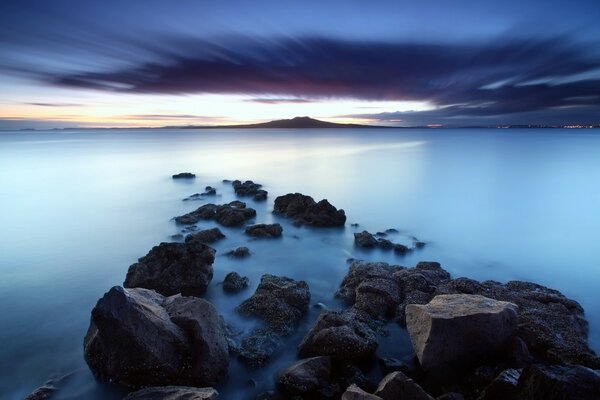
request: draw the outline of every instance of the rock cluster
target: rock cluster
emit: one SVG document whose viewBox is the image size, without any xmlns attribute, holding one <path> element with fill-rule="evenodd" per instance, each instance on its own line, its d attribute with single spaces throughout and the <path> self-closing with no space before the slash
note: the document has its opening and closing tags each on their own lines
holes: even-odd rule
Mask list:
<svg viewBox="0 0 600 400">
<path fill-rule="evenodd" d="M 344 226 L 346 219 L 345 212 L 341 209 L 339 210 L 328 202 L 325 198 L 317 203 L 312 197 L 298 193 L 291 193 L 286 195 L 277 197 L 274 204 L 274 213 L 293 219 L 295 224 L 300 225 L 306 225 L 320 227 L 329 227 Z"/>
<path fill-rule="evenodd" d="M 194 224 L 201 220 L 214 220 L 223 226 L 230 227 L 243 225 L 246 221 L 256 216 L 256 212 L 253 208 L 247 207 L 245 203 L 240 201 L 234 201 L 227 204 L 219 205 L 211 204 L 206 204 L 191 212 L 174 218 L 177 224 Z"/>
<path fill-rule="evenodd" d="M 238 196 L 243 197 L 247 197 L 252 196 L 255 201 L 262 201 L 267 200 L 268 192 L 260 188 L 263 186 L 250 180 L 243 182 L 239 180 L 235 180 L 231 182 L 235 192 Z"/>
<path fill-rule="evenodd" d="M 362 232 L 354 233 L 355 245 L 362 248 L 379 248 L 383 250 L 394 250 L 395 253 L 400 254 L 406 254 L 414 249 L 401 244 L 392 242 L 391 240 L 384 238 L 387 234 L 380 232 L 374 235 L 364 229 Z M 425 242 L 414 241 L 414 248 L 421 248 L 425 246 Z"/>
<path fill-rule="evenodd" d="M 228 366 L 228 348 L 222 319 L 211 304 L 201 298 L 175 296 L 165 297 L 151 290 L 139 288 L 127 289 L 115 286 L 100 299 L 92 311 L 90 326 L 84 341 L 84 351 L 85 359 L 95 376 L 129 386 L 177 385 L 201 386 L 214 385 L 227 374 Z"/>
<path fill-rule="evenodd" d="M 125 287 L 132 288 L 137 287 L 141 288 L 152 289 L 163 295 L 168 296 L 180 293 L 184 295 L 200 295 L 205 292 L 213 276 L 213 266 L 215 250 L 195 239 L 193 235 L 189 235 L 184 243 L 161 243 L 151 249 L 147 255 L 139 259 L 137 263 L 130 265 L 124 284 Z"/>
</svg>

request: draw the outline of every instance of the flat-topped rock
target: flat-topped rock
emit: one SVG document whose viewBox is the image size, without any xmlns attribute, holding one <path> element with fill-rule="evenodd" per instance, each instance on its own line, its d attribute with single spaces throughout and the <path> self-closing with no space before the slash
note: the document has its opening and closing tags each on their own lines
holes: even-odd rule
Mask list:
<svg viewBox="0 0 600 400">
<path fill-rule="evenodd" d="M 148 387 L 128 394 L 123 400 L 219 400 L 219 393 L 213 388 L 203 388 L 180 386 L 164 386 L 160 387 Z"/>
<path fill-rule="evenodd" d="M 197 176 L 195 174 L 188 172 L 181 172 L 183 173 L 179 173 L 172 175 L 172 179 L 193 179 Z"/>
<path fill-rule="evenodd" d="M 306 225 L 320 227 L 329 227 L 342 226 L 345 224 L 346 218 L 344 210 L 338 209 L 332 205 L 325 199 L 317 203 L 312 197 L 298 193 L 291 193 L 286 195 L 277 197 L 274 204 L 274 213 L 282 215 L 289 218 L 292 218 L 297 225 Z"/>
<path fill-rule="evenodd" d="M 246 227 L 245 232 L 248 235 L 257 238 L 277 238 L 282 236 L 283 229 L 281 225 L 277 223 L 273 224 L 257 224 Z"/>
<path fill-rule="evenodd" d="M 202 295 L 206 290 L 213 276 L 213 266 L 215 250 L 197 240 L 188 237 L 185 243 L 161 243 L 150 250 L 148 254 L 130 266 L 124 283 L 124 287 L 131 288 L 137 287 L 155 290 L 160 293 L 167 296 L 179 293 L 186 295 Z"/>
<path fill-rule="evenodd" d="M 194 224 L 201 220 L 214 220 L 218 223 L 224 226 L 230 227 L 242 225 L 248 220 L 256 216 L 256 212 L 253 208 L 247 207 L 245 203 L 240 201 L 234 201 L 227 204 L 217 205 L 211 203 L 203 205 L 195 210 L 183 215 L 175 217 L 175 222 L 179 224 Z"/>
<path fill-rule="evenodd" d="M 409 304 L 406 308 L 406 324 L 415 352 L 423 369 L 427 371 L 445 371 L 455 368 L 461 369 L 469 366 L 480 357 L 494 354 L 510 337 L 517 330 L 517 306 L 511 303 L 496 300 L 477 295 L 439 295 L 426 305 Z"/>
<path fill-rule="evenodd" d="M 226 237 L 219 228 L 210 228 L 212 229 L 201 230 L 187 236 L 185 240 L 188 243 L 192 241 L 196 241 L 202 243 L 209 244 L 207 243 L 212 243 L 225 238 Z"/>
</svg>

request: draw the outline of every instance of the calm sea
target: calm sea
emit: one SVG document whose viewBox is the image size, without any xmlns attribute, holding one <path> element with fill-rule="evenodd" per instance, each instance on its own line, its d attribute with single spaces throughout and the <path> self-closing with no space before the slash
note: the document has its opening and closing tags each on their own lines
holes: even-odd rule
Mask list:
<svg viewBox="0 0 600 400">
<path fill-rule="evenodd" d="M 438 261 L 455 276 L 499 280 L 531 280 L 560 290 L 583 305 L 591 325 L 590 342 L 595 351 L 600 350 L 600 139 L 600 130 L 362 130 L 104 130 L 0 133 L 0 385 L 1 399 L 20 399 L 48 379 L 70 374 L 61 381 L 58 399 L 121 399 L 121 389 L 95 382 L 83 361 L 82 344 L 94 303 L 110 288 L 123 282 L 128 266 L 154 246 L 179 230 L 171 219 L 204 203 L 181 200 L 211 184 L 218 189 L 217 203 L 235 199 L 231 186 L 222 183 L 221 179 L 250 179 L 264 184 L 270 195 L 268 203 L 247 202 L 259 212 L 255 222 L 280 221 L 284 226 L 283 240 L 249 242 L 239 229 L 222 229 L 228 238 L 215 244 L 218 254 L 242 244 L 251 248 L 253 255 L 243 261 L 217 255 L 215 276 L 206 297 L 214 303 L 229 323 L 244 331 L 252 325 L 235 314 L 234 307 L 251 295 L 264 272 L 308 280 L 313 302 L 339 308 L 332 296 L 347 270 L 346 260 L 352 257 L 411 266 L 421 260 Z M 273 198 L 289 192 L 302 192 L 345 209 L 348 219 L 345 229 L 319 230 L 295 227 L 271 214 Z M 278 355 L 267 369 L 251 372 L 232 361 L 230 380 L 220 389 L 226 399 L 252 398 L 254 393 L 271 388 L 275 372 L 295 359 L 292 351 Z M 403 257 L 379 251 L 365 252 L 354 248 L 351 222 L 373 232 L 394 228 L 401 230 L 392 240 L 409 244 L 413 235 L 428 243 L 426 248 Z M 411 352 L 405 331 L 391 325 L 392 334 L 380 344 L 379 356 L 409 357 Z M 235 270 L 251 279 L 251 289 L 236 295 L 224 295 L 219 284 L 226 273 Z M 296 335 L 288 339 L 287 348 L 292 350 L 319 313 L 313 308 Z M 188 170 L 198 175 L 194 182 L 172 181 L 171 174 Z"/>
</svg>

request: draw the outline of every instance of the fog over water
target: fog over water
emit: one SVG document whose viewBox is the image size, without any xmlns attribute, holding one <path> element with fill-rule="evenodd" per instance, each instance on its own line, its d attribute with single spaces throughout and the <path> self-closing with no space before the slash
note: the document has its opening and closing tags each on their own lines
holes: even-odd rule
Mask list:
<svg viewBox="0 0 600 400">
<path fill-rule="evenodd" d="M 213 244 L 217 251 L 214 277 L 206 296 L 232 326 L 241 331 L 250 330 L 258 322 L 239 317 L 233 309 L 253 293 L 262 274 L 269 273 L 308 281 L 312 305 L 321 302 L 331 308 L 344 307 L 332 297 L 347 271 L 347 258 L 383 261 L 413 267 L 419 260 L 438 261 L 455 277 L 464 276 L 481 280 L 529 280 L 555 288 L 581 303 L 590 322 L 590 345 L 600 351 L 600 247 L 597 240 L 600 221 L 600 137 L 599 130 L 519 129 L 501 130 L 323 129 L 319 130 L 102 130 L 35 132 L 0 132 L 0 302 L 3 306 L 0 321 L 0 392 L 8 399 L 20 399 L 48 379 L 75 372 L 61 382 L 56 399 L 121 399 L 123 390 L 95 382 L 83 359 L 83 340 L 94 304 L 110 287 L 122 284 L 129 266 L 153 246 L 182 230 L 171 219 L 207 202 L 181 200 L 209 185 L 216 187 L 218 196 L 207 201 L 225 203 L 235 199 L 232 187 L 221 179 L 253 179 L 270 192 L 268 202 L 245 201 L 258 212 L 255 222 L 279 222 L 285 227 L 282 240 L 249 240 L 240 228 L 220 228 L 228 238 Z M 348 218 L 345 228 L 333 229 L 300 228 L 271 213 L 275 196 L 297 191 L 344 209 Z M 250 371 L 232 360 L 229 379 L 219 390 L 225 398 L 253 398 L 254 393 L 272 388 L 276 371 L 291 363 L 296 354 L 290 351 L 278 355 L 264 370 Z M 353 233 L 358 230 L 383 231 L 391 227 L 401 231 L 390 239 L 409 245 L 414 235 L 428 245 L 403 257 L 379 250 L 367 251 L 354 248 Z M 391 324 L 392 335 L 381 340 L 379 356 L 410 357 L 411 348 L 405 331 Z M 251 287 L 237 295 L 224 294 L 219 282 L 233 270 L 250 277 Z M 311 307 L 296 334 L 286 340 L 286 349 L 294 349 L 321 310 Z M 240 245 L 249 246 L 252 256 L 237 261 L 222 254 Z M 173 181 L 171 175 L 186 170 L 197 174 L 194 181 Z M 200 229 L 215 226 L 213 220 L 199 223 Z M 257 382 L 254 390 L 247 385 L 250 378 Z"/>
</svg>

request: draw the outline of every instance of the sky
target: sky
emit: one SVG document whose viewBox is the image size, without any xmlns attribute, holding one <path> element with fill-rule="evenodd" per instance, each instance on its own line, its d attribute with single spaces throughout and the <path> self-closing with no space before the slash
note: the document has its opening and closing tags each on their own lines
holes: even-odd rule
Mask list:
<svg viewBox="0 0 600 400">
<path fill-rule="evenodd" d="M 220 125 L 259 122 L 305 115 L 329 121 L 401 126 L 494 126 L 508 124 L 600 124 L 600 1 L 596 0 L 477 0 L 301 0 L 255 0 L 251 1 L 167 0 L 0 0 L 0 129 L 83 127 L 126 127 L 188 125 Z"/>
</svg>

